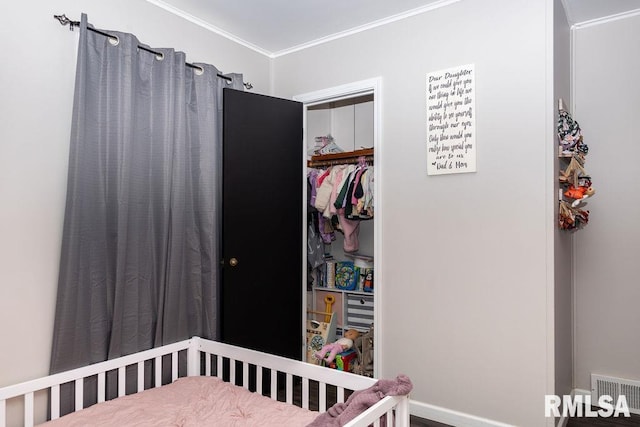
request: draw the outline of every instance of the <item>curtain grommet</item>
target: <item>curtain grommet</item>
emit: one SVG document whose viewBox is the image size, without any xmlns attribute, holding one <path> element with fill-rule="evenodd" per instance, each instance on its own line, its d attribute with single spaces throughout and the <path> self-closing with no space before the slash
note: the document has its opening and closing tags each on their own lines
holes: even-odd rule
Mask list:
<svg viewBox="0 0 640 427">
<path fill-rule="evenodd" d="M 113 36 L 108 37 L 109 43 L 114 46 L 120 45 L 119 44 L 119 37 L 115 36 L 111 35 Z"/>
</svg>

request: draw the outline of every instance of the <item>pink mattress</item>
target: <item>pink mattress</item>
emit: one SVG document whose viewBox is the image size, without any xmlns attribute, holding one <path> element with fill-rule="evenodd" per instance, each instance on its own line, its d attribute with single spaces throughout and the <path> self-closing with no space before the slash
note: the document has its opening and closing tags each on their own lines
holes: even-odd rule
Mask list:
<svg viewBox="0 0 640 427">
<path fill-rule="evenodd" d="M 304 426 L 312 422 L 318 413 L 280 402 L 271 399 L 230 384 L 213 377 L 185 377 L 165 386 L 126 396 L 95 405 L 44 424 L 48 427 L 73 426 L 147 426 L 151 427 L 164 426 L 252 426 L 295 427 Z"/>
</svg>

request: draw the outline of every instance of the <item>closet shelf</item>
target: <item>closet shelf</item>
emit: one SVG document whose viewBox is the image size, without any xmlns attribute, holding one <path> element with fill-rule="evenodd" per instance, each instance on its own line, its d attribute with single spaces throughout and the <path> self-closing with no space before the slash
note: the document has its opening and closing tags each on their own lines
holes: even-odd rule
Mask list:
<svg viewBox="0 0 640 427">
<path fill-rule="evenodd" d="M 324 155 L 314 155 L 307 163 L 307 167 L 328 166 L 338 164 L 357 163 L 361 157 L 364 157 L 366 162 L 372 162 L 374 157 L 374 148 L 364 149 L 347 152 L 326 154 Z"/>
<path fill-rule="evenodd" d="M 374 296 L 374 293 L 372 292 L 360 290 L 348 290 L 336 288 L 332 288 L 320 286 L 314 286 L 313 289 L 319 291 L 333 292 L 345 294 L 363 295 L 370 296 Z"/>
<path fill-rule="evenodd" d="M 373 256 L 356 253 L 352 253 L 346 252 L 345 251 L 344 256 L 353 259 L 357 259 L 369 262 L 373 262 L 374 261 L 374 257 Z"/>
</svg>

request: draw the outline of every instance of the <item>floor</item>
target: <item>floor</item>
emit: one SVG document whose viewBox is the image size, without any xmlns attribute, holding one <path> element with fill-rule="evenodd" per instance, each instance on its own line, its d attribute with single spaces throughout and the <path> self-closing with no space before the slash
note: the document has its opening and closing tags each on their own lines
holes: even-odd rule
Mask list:
<svg viewBox="0 0 640 427">
<path fill-rule="evenodd" d="M 633 415 L 629 418 L 622 417 L 614 418 L 578 418 L 570 419 L 565 427 L 640 427 L 640 415 Z M 445 424 L 411 415 L 410 423 L 410 427 L 458 427 Z M 327 406 L 333 405 L 336 400 L 335 391 L 333 387 L 328 387 Z M 299 392 L 294 392 L 294 404 L 301 406 L 299 399 L 301 395 L 301 385 L 298 384 L 293 388 Z M 317 410 L 317 401 L 313 399 L 309 403 L 311 410 Z M 313 381 L 310 384 L 310 390 L 317 390 L 317 383 Z M 317 396 L 317 391 L 313 391 L 311 396 Z M 599 408 L 593 408 L 594 412 Z M 284 389 L 280 391 L 284 394 Z M 345 399 L 349 396 L 345 394 Z M 281 397 L 283 401 L 284 395 Z"/>
<path fill-rule="evenodd" d="M 633 415 L 629 418 L 622 417 L 612 418 L 575 418 L 571 419 L 567 422 L 566 427 L 640 427 L 640 415 Z M 455 427 L 444 424 L 420 418 L 412 415 L 410 423 L 410 427 Z"/>
<path fill-rule="evenodd" d="M 565 426 L 567 427 L 636 427 L 640 426 L 640 415 L 631 414 L 630 418 L 623 417 L 593 418 L 571 418 Z M 594 412 L 598 410 L 598 408 L 593 407 Z"/>
<path fill-rule="evenodd" d="M 410 427 L 449 427 L 448 425 L 428 420 L 411 415 L 410 423 Z"/>
</svg>

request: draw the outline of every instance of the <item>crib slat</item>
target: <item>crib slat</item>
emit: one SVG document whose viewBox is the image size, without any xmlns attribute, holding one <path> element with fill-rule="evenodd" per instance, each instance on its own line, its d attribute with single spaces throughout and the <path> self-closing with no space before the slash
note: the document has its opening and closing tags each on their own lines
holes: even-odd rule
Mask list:
<svg viewBox="0 0 640 427">
<path fill-rule="evenodd" d="M 390 426 L 392 426 L 396 425 L 394 417 L 394 413 L 393 410 L 389 410 L 386 414 L 386 424 Z"/>
<path fill-rule="evenodd" d="M 106 399 L 106 373 L 104 372 L 100 372 L 99 374 L 98 372 L 97 391 L 97 402 L 100 403 L 104 402 Z"/>
<path fill-rule="evenodd" d="M 144 361 L 142 361 L 137 363 L 137 391 L 139 392 L 144 391 Z"/>
<path fill-rule="evenodd" d="M 126 378 L 125 367 L 121 367 L 119 368 L 118 369 L 118 397 L 123 397 L 126 393 Z"/>
<path fill-rule="evenodd" d="M 374 421 L 373 426 L 374 427 L 380 427 L 380 419 L 378 419 Z"/>
<path fill-rule="evenodd" d="M 337 390 L 337 402 L 343 403 L 345 401 L 344 396 L 344 387 L 338 387 Z"/>
<path fill-rule="evenodd" d="M 271 399 L 273 400 L 277 400 L 277 371 L 271 368 L 270 373 L 271 371 L 270 381 L 270 385 Z"/>
<path fill-rule="evenodd" d="M 243 385 L 242 383 L 243 388 L 248 389 L 249 389 L 249 365 L 247 362 L 243 362 Z"/>
<path fill-rule="evenodd" d="M 60 417 L 60 385 L 55 385 L 51 387 L 51 402 L 50 406 L 51 414 L 51 419 L 54 420 Z"/>
<path fill-rule="evenodd" d="M 155 386 L 156 388 L 161 386 L 162 384 L 162 358 L 161 356 L 157 356 L 156 358 L 155 356 Z"/>
<path fill-rule="evenodd" d="M 234 359 L 230 359 L 230 383 L 234 385 L 236 384 L 236 364 Z"/>
<path fill-rule="evenodd" d="M 326 412 L 327 408 L 326 393 L 326 383 L 320 381 L 319 386 L 319 412 L 323 413 Z"/>
<path fill-rule="evenodd" d="M 83 409 L 83 394 L 84 396 L 83 388 L 84 384 L 83 377 L 79 379 L 75 380 L 75 406 L 74 411 L 76 412 L 82 409 Z"/>
<path fill-rule="evenodd" d="M 256 391 L 258 394 L 263 395 L 263 367 L 261 366 L 256 366 Z"/>
<path fill-rule="evenodd" d="M 205 356 L 205 375 L 207 376 L 211 376 L 211 355 L 208 353 L 206 353 Z"/>
<path fill-rule="evenodd" d="M 178 377 L 178 353 L 177 351 L 172 353 L 172 382 L 176 380 Z"/>
<path fill-rule="evenodd" d="M 30 392 L 24 395 L 24 427 L 33 427 L 34 423 L 34 392 Z"/>
<path fill-rule="evenodd" d="M 291 404 L 292 404 L 293 400 L 293 375 L 287 372 L 286 377 L 286 403 Z"/>
<path fill-rule="evenodd" d="M 302 381 L 302 408 L 305 409 L 309 409 L 309 379 L 307 378 L 303 378 Z"/>
<path fill-rule="evenodd" d="M 216 358 L 217 362 L 216 363 L 217 368 L 216 373 L 216 377 L 221 378 L 222 378 L 223 374 L 223 360 L 222 356 L 217 355 Z"/>
</svg>

